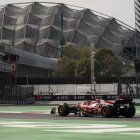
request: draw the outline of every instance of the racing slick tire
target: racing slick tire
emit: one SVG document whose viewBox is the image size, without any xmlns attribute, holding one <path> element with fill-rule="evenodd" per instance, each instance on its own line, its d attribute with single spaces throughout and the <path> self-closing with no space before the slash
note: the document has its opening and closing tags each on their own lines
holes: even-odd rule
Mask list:
<svg viewBox="0 0 140 140">
<path fill-rule="evenodd" d="M 101 110 L 101 113 L 102 117 L 107 118 L 108 117 L 112 117 L 114 113 L 113 112 L 114 108 L 112 106 L 106 105 L 107 106 L 103 106 Z"/>
<path fill-rule="evenodd" d="M 136 111 L 136 110 L 134 106 L 132 107 L 128 107 L 127 109 L 127 107 L 121 110 L 120 114 L 125 117 L 128 118 L 130 118 L 134 116 Z"/>
<path fill-rule="evenodd" d="M 62 104 L 64 105 L 59 105 L 58 110 L 58 114 L 61 116 L 68 116 L 69 112 L 69 107 L 67 103 Z"/>
</svg>

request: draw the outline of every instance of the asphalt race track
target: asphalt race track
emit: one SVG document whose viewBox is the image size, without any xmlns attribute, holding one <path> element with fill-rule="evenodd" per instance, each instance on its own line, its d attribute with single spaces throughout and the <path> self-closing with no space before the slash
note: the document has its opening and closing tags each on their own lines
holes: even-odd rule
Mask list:
<svg viewBox="0 0 140 140">
<path fill-rule="evenodd" d="M 133 116 L 135 117 L 129 118 L 120 117 L 118 118 L 109 118 L 95 117 L 91 117 L 75 116 L 72 114 L 68 115 L 70 116 L 65 117 L 61 117 L 57 114 L 45 114 L 29 113 L 0 113 L 0 118 L 9 119 L 40 119 L 55 120 L 86 120 L 101 121 L 140 121 L 140 116 L 138 115 Z"/>
</svg>

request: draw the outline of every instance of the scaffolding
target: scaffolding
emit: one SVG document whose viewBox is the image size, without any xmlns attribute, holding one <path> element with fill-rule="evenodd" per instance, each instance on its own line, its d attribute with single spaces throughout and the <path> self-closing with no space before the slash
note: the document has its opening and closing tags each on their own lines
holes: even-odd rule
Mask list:
<svg viewBox="0 0 140 140">
<path fill-rule="evenodd" d="M 94 43 L 91 43 L 91 92 L 92 94 L 96 94 L 96 87 L 95 74 L 95 64 L 94 66 L 95 60 L 95 48 Z"/>
</svg>

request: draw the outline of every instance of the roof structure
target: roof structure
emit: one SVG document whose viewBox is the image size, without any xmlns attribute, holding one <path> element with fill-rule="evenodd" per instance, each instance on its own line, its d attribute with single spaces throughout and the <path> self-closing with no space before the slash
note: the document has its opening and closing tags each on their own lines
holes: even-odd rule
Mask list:
<svg viewBox="0 0 140 140">
<path fill-rule="evenodd" d="M 0 12 L 0 42 L 28 52 L 39 54 L 39 55 L 51 58 L 56 58 L 59 56 L 59 52 L 61 35 L 61 13 L 63 13 L 63 31 L 64 37 L 66 41 L 66 44 L 78 47 L 89 47 L 91 43 L 94 43 L 95 47 L 100 48 L 108 48 L 112 50 L 116 55 L 120 55 L 123 49 L 122 42 L 127 46 L 133 47 L 135 44 L 135 34 L 134 29 L 116 19 L 112 17 L 109 17 L 101 13 L 96 12 L 89 9 L 85 9 L 69 5 L 54 3 L 34 2 L 32 3 L 9 4 L 1 7 Z"/>
</svg>

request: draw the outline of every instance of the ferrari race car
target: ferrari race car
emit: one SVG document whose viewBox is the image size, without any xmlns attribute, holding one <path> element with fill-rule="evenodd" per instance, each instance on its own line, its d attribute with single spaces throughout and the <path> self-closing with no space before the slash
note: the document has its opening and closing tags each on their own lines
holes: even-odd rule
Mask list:
<svg viewBox="0 0 140 140">
<path fill-rule="evenodd" d="M 129 97 L 123 96 L 125 97 L 120 97 L 113 102 L 105 100 L 98 98 L 92 101 L 86 101 L 82 103 L 79 103 L 75 105 L 69 105 L 66 103 L 62 104 L 58 106 L 58 114 L 61 116 L 67 116 L 70 114 L 68 113 L 73 113 L 78 116 L 83 116 L 87 117 L 92 116 L 101 116 L 106 118 L 109 117 L 116 117 L 123 116 L 129 118 L 134 116 L 136 111 L 133 101 L 134 100 L 130 97 Z M 52 114 L 56 112 L 56 108 L 52 108 L 51 113 Z"/>
</svg>

